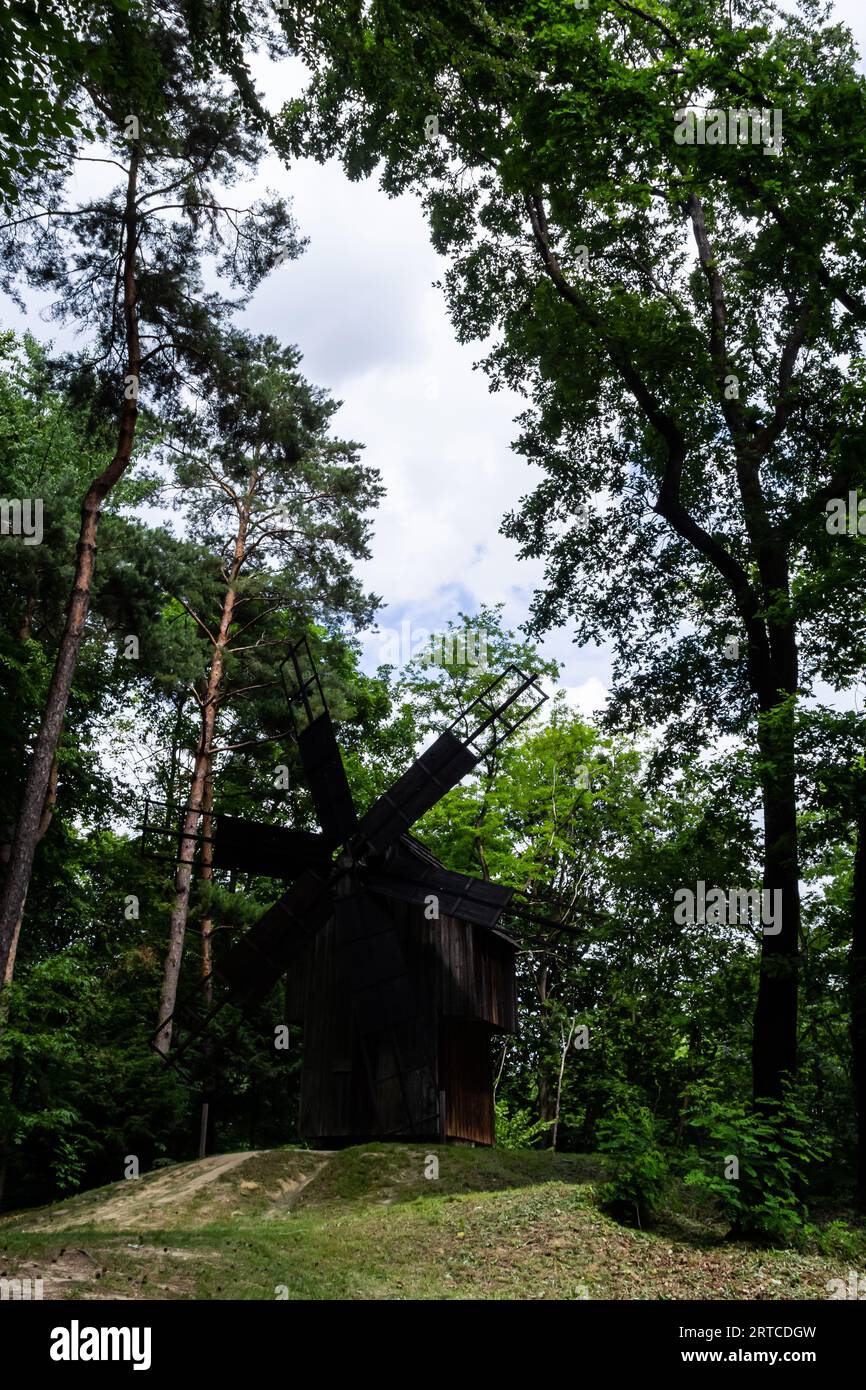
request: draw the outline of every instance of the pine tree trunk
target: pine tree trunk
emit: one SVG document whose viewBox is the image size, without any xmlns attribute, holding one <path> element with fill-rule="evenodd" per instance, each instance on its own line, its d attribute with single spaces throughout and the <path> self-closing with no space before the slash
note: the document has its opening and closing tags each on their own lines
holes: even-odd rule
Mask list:
<svg viewBox="0 0 866 1390">
<path fill-rule="evenodd" d="M 239 517 L 239 523 L 234 542 L 234 554 L 223 602 L 220 624 L 208 674 L 204 696 L 201 702 L 201 729 L 183 821 L 178 864 L 175 876 L 175 893 L 170 922 L 168 950 L 160 999 L 156 1047 L 165 1054 L 169 1051 L 172 1033 L 172 1016 L 175 1009 L 189 907 L 189 896 L 199 824 L 205 805 L 206 780 L 211 773 L 217 710 L 221 700 L 220 685 L 224 670 L 224 655 L 233 619 L 237 595 L 236 582 L 245 557 L 247 531 L 255 479 L 253 474 Z"/>
<path fill-rule="evenodd" d="M 213 879 L 213 782 L 212 761 L 210 761 L 206 776 L 202 812 L 202 843 L 200 861 L 200 877 L 203 882 L 211 883 Z M 201 934 L 202 946 L 202 957 L 201 962 L 203 995 L 205 1007 L 209 1009 L 213 1002 L 213 983 L 212 979 L 213 957 L 213 939 L 214 923 L 210 913 L 202 922 Z"/>
<path fill-rule="evenodd" d="M 172 1017 L 175 1008 L 188 913 L 190 891 L 199 821 L 201 813 L 205 780 L 209 762 L 209 749 L 213 739 L 214 706 L 210 701 L 203 710 L 199 745 L 196 751 L 190 788 L 183 819 L 178 864 L 175 875 L 174 896 L 169 929 L 169 946 L 165 963 L 159 1010 L 159 1031 L 156 1038 L 156 1045 L 161 1052 L 168 1053 L 172 1032 Z M 209 694 L 214 671 L 222 665 L 217 654 L 212 667 L 208 687 Z"/>
<path fill-rule="evenodd" d="M 39 826 L 49 789 L 51 774 L 87 619 L 96 552 L 96 541 L 102 505 L 131 462 L 138 408 L 137 399 L 123 399 L 116 453 L 107 468 L 92 481 L 83 500 L 72 591 L 44 711 L 24 789 L 0 903 L 0 989 L 11 979 L 10 960 L 14 955 L 39 836 Z M 138 143 L 134 141 L 130 159 L 124 220 L 125 238 L 122 279 L 127 352 L 127 374 L 140 380 L 141 357 L 136 309 L 137 289 L 135 270 L 137 239 L 136 191 L 140 154 Z"/>
<path fill-rule="evenodd" d="M 44 837 L 52 821 L 56 802 L 59 767 L 56 755 L 52 762 L 46 799 L 37 829 L 36 843 L 39 844 Z M 0 981 L 0 991 L 12 982 L 24 909 L 22 904 L 22 913 L 16 924 L 5 961 L 3 975 Z M 0 1001 L 0 1023 L 4 1020 L 3 1005 Z"/>
<path fill-rule="evenodd" d="M 199 1158 L 206 1157 L 213 1121 L 213 1040 L 208 1032 L 203 1041 L 205 1069 L 202 1097 L 199 1149 Z M 202 813 L 202 841 L 200 865 L 200 879 L 210 884 L 213 880 L 213 774 L 211 761 L 206 777 Z M 205 1009 L 209 1010 L 213 1003 L 213 935 L 214 925 L 212 916 L 208 915 L 202 922 L 201 933 L 202 954 L 201 958 L 202 988 Z"/>
</svg>

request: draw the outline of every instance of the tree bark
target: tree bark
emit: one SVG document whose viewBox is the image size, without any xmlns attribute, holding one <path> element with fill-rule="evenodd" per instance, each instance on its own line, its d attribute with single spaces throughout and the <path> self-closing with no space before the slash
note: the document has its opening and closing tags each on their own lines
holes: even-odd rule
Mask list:
<svg viewBox="0 0 866 1390">
<path fill-rule="evenodd" d="M 681 495 L 688 450 L 682 428 L 647 383 L 636 364 L 630 342 L 611 327 L 564 273 L 553 248 L 543 198 L 535 192 L 525 194 L 524 202 L 544 269 L 559 294 L 594 332 L 666 453 L 655 510 L 725 581 L 748 638 L 748 675 L 758 708 L 758 744 L 761 757 L 764 822 L 764 888 L 782 893 L 782 930 L 777 936 L 762 935 L 761 965 L 753 1044 L 753 1084 L 755 1097 L 778 1098 L 796 1067 L 797 979 L 800 916 L 794 760 L 793 709 L 785 704 L 798 690 L 797 636 L 790 614 L 789 558 L 784 533 L 773 524 L 761 480 L 761 463 L 787 429 L 793 407 L 792 383 L 797 360 L 807 337 L 812 309 L 807 286 L 800 313 L 780 355 L 777 400 L 771 421 L 756 432 L 737 398 L 730 398 L 724 386 L 733 367 L 727 348 L 724 283 L 711 247 L 701 201 L 691 193 L 687 202 L 700 262 L 708 287 L 710 314 L 710 350 L 718 385 L 718 401 L 734 446 L 738 492 L 759 582 L 756 586 L 749 568 L 687 510 Z"/>
<path fill-rule="evenodd" d="M 213 879 L 213 782 L 212 759 L 209 759 L 208 770 L 206 776 L 202 812 L 202 842 L 200 862 L 200 880 L 210 883 Z M 213 956 L 213 936 L 214 926 L 212 916 L 208 915 L 202 922 L 201 934 L 202 946 L 201 968 L 202 972 L 202 988 L 205 1007 L 209 1009 L 213 1002 L 213 985 L 212 978 Z"/>
<path fill-rule="evenodd" d="M 763 890 L 781 895 L 781 931 L 770 936 L 762 929 L 760 973 L 753 1028 L 753 1098 L 781 1100 L 786 1081 L 793 1079 L 797 1065 L 798 966 L 800 923 L 800 906 L 793 708 L 779 694 L 792 695 L 797 687 L 795 639 L 792 631 L 787 644 L 788 669 L 775 670 L 772 701 L 767 691 L 761 700 L 758 728 L 764 822 L 764 865 Z"/>
<path fill-rule="evenodd" d="M 200 879 L 209 883 L 213 881 L 213 780 L 212 759 L 210 759 L 205 784 L 201 823 L 202 841 L 200 864 Z M 214 1088 L 213 1059 L 213 1039 L 208 1031 L 203 1041 L 205 1069 L 202 1098 L 199 1151 L 199 1158 L 206 1157 L 212 1125 L 212 1096 Z M 213 937 L 214 925 L 212 916 L 208 915 L 202 922 L 201 933 L 201 956 L 202 990 L 205 1009 L 209 1010 L 213 1003 Z"/>
<path fill-rule="evenodd" d="M 211 772 L 217 711 L 222 699 L 220 685 L 224 671 L 225 653 L 237 598 L 237 580 L 245 558 L 247 533 L 256 478 L 253 474 L 239 510 L 238 530 L 235 537 L 233 559 L 227 578 L 219 629 L 214 646 L 203 698 L 200 702 L 201 712 L 200 738 L 196 751 L 190 788 L 183 819 L 179 853 L 180 859 L 175 876 L 175 895 L 170 921 L 169 944 L 160 999 L 156 1047 L 165 1054 L 169 1051 L 172 1033 L 172 1016 L 175 1009 L 189 907 L 189 897 L 199 822 L 205 807 L 206 782 Z"/>
<path fill-rule="evenodd" d="M 36 844 L 38 845 L 44 837 L 52 821 L 56 799 L 59 768 L 56 755 L 52 762 L 45 802 L 37 829 Z M 0 991 L 12 982 L 24 908 L 22 904 L 22 915 L 18 918 L 9 947 L 4 966 L 2 980 L 0 980 Z M 2 1003 L 0 1003 L 0 1022 L 4 1017 Z"/>
<path fill-rule="evenodd" d="M 856 1186 L 858 1205 L 866 1209 L 866 800 L 862 800 L 858 814 L 853 886 L 852 929 L 849 970 L 850 1021 L 855 1114 L 857 1130 Z"/>
<path fill-rule="evenodd" d="M 189 793 L 182 823 L 182 835 L 179 848 L 179 862 L 175 873 L 174 896 L 169 932 L 169 947 L 165 963 L 159 1010 L 159 1029 L 155 1044 L 161 1052 L 167 1053 L 171 1044 L 172 1026 L 171 1017 L 175 1008 L 189 906 L 189 898 L 199 821 L 201 815 L 206 777 L 209 768 L 216 714 L 215 695 L 222 672 L 222 651 L 218 646 L 211 665 L 202 712 L 200 736 L 195 756 Z"/>
<path fill-rule="evenodd" d="M 576 1026 L 576 1015 L 571 1020 L 567 1034 L 563 1024 L 560 1029 L 561 1041 L 561 1048 L 560 1063 L 555 1097 L 554 1120 L 550 1146 L 555 1152 L 557 1144 L 561 1109 L 561 1098 L 565 1064 Z"/>
<path fill-rule="evenodd" d="M 546 1045 L 552 1037 L 553 1016 L 548 1003 L 549 969 L 544 963 L 534 976 L 539 1003 L 539 1021 L 540 1039 L 537 1078 L 537 1099 L 538 1119 L 548 1125 L 554 1120 L 554 1095 L 549 1076 L 546 1052 Z M 548 1127 L 540 1138 L 543 1147 L 551 1147 L 551 1131 Z"/>
<path fill-rule="evenodd" d="M 132 457 L 138 409 L 137 399 L 123 398 L 116 451 L 108 467 L 91 482 L 83 500 L 72 591 L 44 711 L 24 789 L 0 904 L 0 989 L 11 977 L 9 963 L 14 951 L 32 871 L 40 823 L 87 618 L 96 553 L 96 542 L 101 510 L 106 499 L 129 465 Z M 136 198 L 140 152 L 138 142 L 133 142 L 129 167 L 124 218 L 123 301 L 127 351 L 127 375 L 140 381 L 141 355 L 136 308 L 138 293 L 135 269 L 138 231 Z"/>
</svg>

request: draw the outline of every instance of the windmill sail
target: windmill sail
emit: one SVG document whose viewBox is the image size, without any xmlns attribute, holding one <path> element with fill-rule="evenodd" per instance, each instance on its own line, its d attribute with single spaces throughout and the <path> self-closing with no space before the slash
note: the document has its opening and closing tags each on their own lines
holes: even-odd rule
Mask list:
<svg viewBox="0 0 866 1390">
<path fill-rule="evenodd" d="M 357 826 L 357 816 L 342 761 L 332 722 L 328 713 L 325 711 L 298 734 L 297 745 L 320 825 L 325 837 L 336 845 L 344 843 Z"/>
<path fill-rule="evenodd" d="M 476 766 L 479 758 L 450 731 L 445 731 L 434 743 L 362 817 L 358 827 L 359 836 L 372 851 L 382 853 Z"/>
<path fill-rule="evenodd" d="M 233 1002 L 251 1003 L 264 998 L 291 965 L 303 952 L 310 940 L 333 913 L 333 898 L 329 882 L 314 870 L 307 870 L 297 881 L 216 964 L 214 971 L 228 988 Z"/>
<path fill-rule="evenodd" d="M 291 881 L 308 868 L 314 867 L 324 874 L 330 867 L 332 848 L 326 837 L 314 833 L 220 814 L 216 818 L 213 855 L 213 868 L 229 869 Z"/>
</svg>

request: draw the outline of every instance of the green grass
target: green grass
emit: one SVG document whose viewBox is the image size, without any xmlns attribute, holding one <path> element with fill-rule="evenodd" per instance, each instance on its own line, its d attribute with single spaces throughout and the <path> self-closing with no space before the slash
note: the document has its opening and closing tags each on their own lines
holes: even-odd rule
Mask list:
<svg viewBox="0 0 866 1390">
<path fill-rule="evenodd" d="M 450 1147 L 437 1150 L 439 1178 L 425 1178 L 427 1152 L 421 1147 L 377 1144 L 346 1150 L 323 1160 L 301 1150 L 281 1149 L 251 1157 L 163 1213 L 151 1208 L 155 1181 L 170 1171 L 178 1184 L 191 1181 L 196 1166 L 161 1171 L 135 1183 L 134 1198 L 152 1224 L 123 1230 L 98 1221 L 109 1200 L 130 1194 L 129 1184 L 118 1184 L 36 1213 L 22 1213 L 0 1221 L 0 1275 L 44 1278 L 47 1297 L 310 1300 L 662 1298 L 787 1299 L 826 1297 L 827 1279 L 845 1277 L 856 1252 L 843 1242 L 839 1253 L 761 1250 L 724 1241 L 718 1225 L 696 1207 L 670 1213 L 666 1223 L 650 1234 L 619 1226 L 597 1208 L 596 1190 L 603 1176 L 602 1160 L 592 1156 Z M 302 1189 L 292 1188 L 301 1173 L 308 1178 L 315 1162 L 324 1166 Z M 26 1230 L 51 1216 L 51 1229 Z"/>
</svg>

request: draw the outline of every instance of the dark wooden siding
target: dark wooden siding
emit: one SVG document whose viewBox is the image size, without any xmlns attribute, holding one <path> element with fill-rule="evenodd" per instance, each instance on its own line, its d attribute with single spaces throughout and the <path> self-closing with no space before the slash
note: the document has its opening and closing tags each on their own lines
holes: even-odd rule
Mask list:
<svg viewBox="0 0 866 1390">
<path fill-rule="evenodd" d="M 402 920 L 398 912 L 393 918 L 419 997 L 412 1017 L 386 1021 L 387 1009 L 383 1007 L 383 1027 L 357 1027 L 349 978 L 342 966 L 333 919 L 317 934 L 312 948 L 307 975 L 300 1127 L 303 1135 L 316 1138 L 367 1137 L 374 1135 L 435 1138 L 438 1133 L 437 1028 L 431 992 L 423 988 L 428 971 L 421 969 L 423 946 L 415 923 Z M 380 987 L 387 996 L 387 982 Z"/>
<path fill-rule="evenodd" d="M 440 1084 L 445 1094 L 445 1136 L 489 1145 L 494 1143 L 495 1134 L 490 1047 L 490 1030 L 485 1024 L 444 1017 L 441 1021 L 440 1044 Z"/>
<path fill-rule="evenodd" d="M 433 954 L 436 960 L 436 1005 L 444 1016 L 484 1021 L 497 1031 L 515 1032 L 517 1027 L 514 959 L 516 949 L 506 940 L 486 928 L 443 916 L 438 922 L 425 922 Z"/>
<path fill-rule="evenodd" d="M 515 948 L 509 941 L 481 927 L 475 927 L 476 1016 L 489 1023 L 494 1030 L 509 1033 L 517 1032 L 515 964 Z"/>
<path fill-rule="evenodd" d="M 304 1031 L 300 1121 L 301 1133 L 310 1136 L 344 1136 L 352 1133 L 353 1041 L 349 1005 L 345 982 L 337 977 L 334 926 L 332 919 L 317 934 L 310 949 Z"/>
<path fill-rule="evenodd" d="M 357 1038 L 359 1061 L 357 1072 L 356 1110 L 353 1116 L 353 1132 L 396 1137 L 437 1137 L 439 1123 L 436 1078 L 436 1037 L 435 1020 L 423 1017 Z"/>
<path fill-rule="evenodd" d="M 386 1137 L 439 1138 L 439 1093 L 443 1083 L 440 1066 L 448 1065 L 457 1129 L 452 1130 L 450 1110 L 445 1121 L 449 1135 L 492 1143 L 492 1093 L 489 1052 L 490 1031 L 516 1031 L 514 946 L 491 931 L 450 917 L 428 922 L 421 908 L 389 901 L 386 922 L 370 943 L 355 939 L 350 952 L 342 948 L 332 919 L 314 936 L 304 966 L 295 967 L 287 986 L 287 1017 L 304 1020 L 300 1131 L 311 1139 Z M 394 975 L 394 942 L 386 942 L 393 932 L 402 960 L 402 978 Z M 465 1026 L 451 1031 L 442 1045 L 442 1029 L 450 1020 Z M 408 1015 L 403 996 L 407 987 L 414 993 Z M 365 985 L 362 997 L 356 993 L 359 982 Z"/>
<path fill-rule="evenodd" d="M 291 965 L 284 981 L 284 1018 L 286 1023 L 296 1023 L 303 1022 L 306 1011 L 309 967 L 311 952 L 307 952 L 296 959 Z"/>
</svg>

